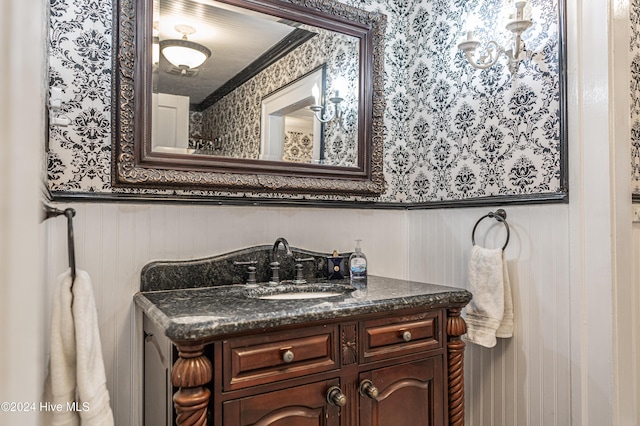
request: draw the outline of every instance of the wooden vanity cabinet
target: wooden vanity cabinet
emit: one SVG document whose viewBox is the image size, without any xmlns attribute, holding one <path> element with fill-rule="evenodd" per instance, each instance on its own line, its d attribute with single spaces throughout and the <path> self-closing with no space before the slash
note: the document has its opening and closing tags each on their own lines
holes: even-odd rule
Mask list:
<svg viewBox="0 0 640 426">
<path fill-rule="evenodd" d="M 388 316 L 359 323 L 360 345 L 361 350 L 359 356 L 360 363 L 358 385 L 358 404 L 359 426 L 406 425 L 445 425 L 446 387 L 444 358 L 446 349 L 446 336 L 444 326 L 446 315 L 445 310 L 438 310 L 413 314 Z"/>
<path fill-rule="evenodd" d="M 223 417 L 222 426 L 247 426 L 254 425 L 287 426 L 340 426 L 340 407 L 328 403 L 325 395 L 327 390 L 339 386 L 339 379 L 333 379 L 255 395 L 236 399 L 223 403 L 222 411 Z"/>
<path fill-rule="evenodd" d="M 174 397 L 178 425 L 203 425 L 208 423 L 223 426 L 435 426 L 464 425 L 463 360 L 464 343 L 459 338 L 467 330 L 458 308 L 424 310 L 411 310 L 372 314 L 324 323 L 304 324 L 226 338 L 211 342 L 180 342 L 176 344 L 180 355 L 172 369 L 173 386 L 179 388 Z M 205 344 L 212 349 L 205 352 Z"/>
<path fill-rule="evenodd" d="M 378 394 L 374 397 L 362 392 L 359 398 L 360 425 L 387 426 L 445 425 L 445 386 L 443 356 L 434 356 L 412 362 L 399 364 L 366 372 L 360 375 L 360 387 L 368 379 L 376 388 Z"/>
</svg>

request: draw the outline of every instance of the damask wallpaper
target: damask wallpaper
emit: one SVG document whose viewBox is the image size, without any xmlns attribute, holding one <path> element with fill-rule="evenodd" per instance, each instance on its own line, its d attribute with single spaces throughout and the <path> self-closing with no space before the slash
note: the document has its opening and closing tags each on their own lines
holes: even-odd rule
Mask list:
<svg viewBox="0 0 640 426">
<path fill-rule="evenodd" d="M 285 135 L 283 151 L 284 151 L 283 159 L 287 161 L 302 162 L 311 162 L 312 158 L 313 138 L 313 134 L 294 131 L 287 131 Z"/>
<path fill-rule="evenodd" d="M 468 64 L 457 47 L 470 17 L 475 15 L 481 24 L 476 32 L 482 39 L 495 38 L 504 45 L 506 31 L 497 23 L 509 12 L 510 0 L 476 0 L 343 0 L 349 5 L 384 13 L 388 16 L 385 58 L 385 88 L 387 107 L 385 112 L 384 165 L 387 190 L 378 200 L 384 202 L 419 203 L 475 199 L 479 197 L 557 194 L 565 190 L 560 172 L 563 161 L 560 143 L 561 125 L 558 0 L 534 0 L 530 2 L 530 11 L 534 25 L 523 36 L 532 58 L 521 63 L 515 75 L 511 76 L 504 62 L 488 70 L 475 70 Z M 111 188 L 111 84 L 112 0 L 51 0 L 50 31 L 50 86 L 63 89 L 63 113 L 71 119 L 70 127 L 50 127 L 48 162 L 49 187 L 53 191 L 104 193 L 121 192 L 167 193 L 162 191 L 140 191 Z M 212 192 L 177 191 L 186 194 L 241 195 Z M 255 197 L 278 198 L 279 194 L 249 194 Z M 330 196 L 317 196 L 322 199 L 343 199 Z"/>
<path fill-rule="evenodd" d="M 631 151 L 632 187 L 633 195 L 640 197 L 640 0 L 631 0 L 630 5 L 631 37 L 630 46 L 631 68 L 631 83 L 630 87 L 631 101 L 630 111 L 631 117 Z"/>
</svg>

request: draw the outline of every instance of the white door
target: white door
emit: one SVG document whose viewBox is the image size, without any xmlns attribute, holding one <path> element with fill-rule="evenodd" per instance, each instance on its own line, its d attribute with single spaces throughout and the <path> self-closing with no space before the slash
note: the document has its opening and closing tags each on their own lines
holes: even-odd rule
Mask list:
<svg viewBox="0 0 640 426">
<path fill-rule="evenodd" d="M 188 148 L 189 122 L 189 97 L 162 93 L 153 93 L 152 97 L 153 107 L 153 118 L 152 145 L 154 149 L 157 147 Z"/>
</svg>

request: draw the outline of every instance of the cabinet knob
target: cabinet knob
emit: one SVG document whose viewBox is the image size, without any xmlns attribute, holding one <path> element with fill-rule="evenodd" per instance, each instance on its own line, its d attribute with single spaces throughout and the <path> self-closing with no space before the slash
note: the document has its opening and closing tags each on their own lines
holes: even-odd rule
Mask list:
<svg viewBox="0 0 640 426">
<path fill-rule="evenodd" d="M 402 331 L 402 338 L 405 342 L 409 342 L 412 338 L 412 335 L 410 331 L 408 330 L 404 330 L 406 331 Z"/>
<path fill-rule="evenodd" d="M 286 363 L 291 363 L 294 359 L 294 353 L 289 349 L 288 349 L 283 353 L 282 358 L 282 360 Z"/>
<path fill-rule="evenodd" d="M 336 406 L 341 407 L 345 405 L 347 401 L 346 397 L 338 386 L 332 386 L 327 392 L 326 400 L 332 405 Z"/>
<path fill-rule="evenodd" d="M 361 395 L 366 396 L 372 399 L 376 399 L 378 396 L 379 392 L 377 388 L 372 382 L 371 380 L 367 379 L 366 379 L 361 382 L 360 386 L 359 391 Z"/>
</svg>

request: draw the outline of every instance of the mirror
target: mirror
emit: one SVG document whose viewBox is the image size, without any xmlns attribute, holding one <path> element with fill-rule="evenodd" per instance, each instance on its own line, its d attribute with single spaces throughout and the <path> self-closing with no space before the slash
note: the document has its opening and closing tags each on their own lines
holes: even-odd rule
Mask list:
<svg viewBox="0 0 640 426">
<path fill-rule="evenodd" d="M 119 14 L 114 42 L 117 47 L 116 63 L 112 184 L 116 186 L 164 188 L 173 187 L 246 192 L 266 191 L 362 195 L 377 195 L 385 191 L 382 170 L 383 96 L 383 40 L 386 18 L 382 14 L 368 12 L 329 0 L 318 0 L 311 7 L 306 0 L 114 0 Z"/>
</svg>

